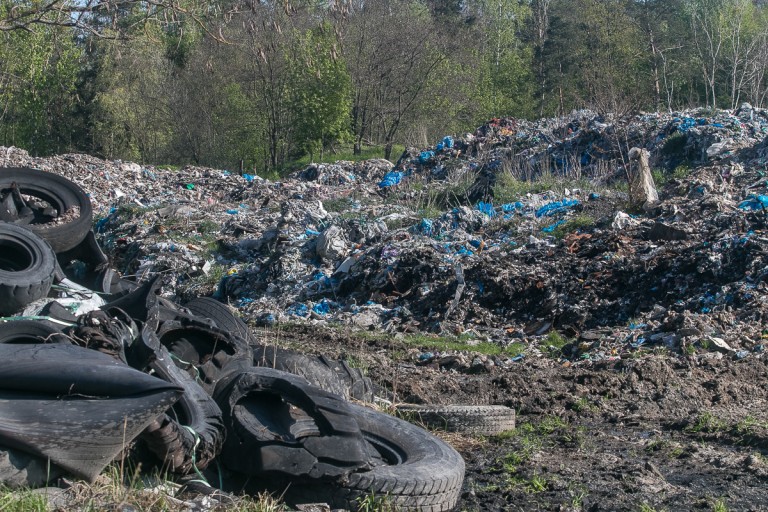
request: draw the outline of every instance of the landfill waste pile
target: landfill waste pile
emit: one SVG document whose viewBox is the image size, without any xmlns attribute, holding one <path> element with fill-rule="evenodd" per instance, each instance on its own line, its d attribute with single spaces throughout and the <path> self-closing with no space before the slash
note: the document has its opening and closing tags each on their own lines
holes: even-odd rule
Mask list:
<svg viewBox="0 0 768 512">
<path fill-rule="evenodd" d="M 705 109 L 615 117 L 582 110 L 560 118 L 535 120 L 495 119 L 462 136 L 446 136 L 430 148 L 408 148 L 396 162 L 381 160 L 312 164 L 275 182 L 250 174 L 188 166 L 178 170 L 72 154 L 38 159 L 17 148 L 0 148 L 0 167 L 31 167 L 71 180 L 87 192 L 94 218 L 91 246 L 99 245 L 105 256 L 88 262 L 70 250 L 62 267 L 69 278 L 86 288 L 136 294 L 131 283 L 153 283 L 161 300 L 183 305 L 201 296 L 229 306 L 265 344 L 296 341 L 308 352 L 363 359 L 380 398 L 399 403 L 514 407 L 527 429 L 506 439 L 458 446 L 468 465 L 458 507 L 469 510 L 526 510 L 535 504 L 559 510 L 637 510 L 638 503 L 681 510 L 706 507 L 720 499 L 740 510 L 768 508 L 759 489 L 768 474 L 768 429 L 765 348 L 768 330 L 768 111 L 745 104 L 733 111 Z M 687 445 L 716 439 L 727 447 L 691 449 Z M 730 478 L 712 472 L 712 467 L 727 468 Z M 638 178 L 646 166 L 654 181 Z M 561 463 L 579 453 L 582 462 Z"/>
</svg>

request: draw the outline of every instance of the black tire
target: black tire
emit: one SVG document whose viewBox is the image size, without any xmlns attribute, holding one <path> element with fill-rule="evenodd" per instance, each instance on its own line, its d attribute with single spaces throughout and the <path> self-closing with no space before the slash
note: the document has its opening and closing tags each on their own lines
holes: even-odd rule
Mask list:
<svg viewBox="0 0 768 512">
<path fill-rule="evenodd" d="M 494 405 L 477 406 L 457 405 L 398 405 L 397 410 L 406 420 L 419 424 L 423 424 L 431 428 L 467 434 L 490 435 L 496 435 L 506 431 L 515 430 L 515 410 L 506 406 Z"/>
<path fill-rule="evenodd" d="M 28 304 L 47 295 L 55 277 L 56 263 L 55 255 L 49 244 L 34 233 L 22 227 L 11 224 L 0 222 L 0 315 L 8 315 L 18 311 Z"/>
<path fill-rule="evenodd" d="M 141 337 L 145 349 L 151 352 L 142 359 L 150 360 L 147 369 L 162 379 L 182 387 L 184 392 L 181 398 L 166 415 L 158 419 L 143 432 L 141 437 L 167 470 L 180 474 L 187 474 L 198 469 L 202 470 L 219 455 L 224 441 L 225 434 L 221 410 L 215 402 L 187 372 L 176 365 L 166 347 L 162 345 L 150 327 L 145 325 Z M 132 347 L 133 351 L 139 347 Z"/>
<path fill-rule="evenodd" d="M 257 341 L 250 331 L 248 325 L 241 319 L 235 316 L 231 311 L 228 306 L 213 298 L 209 297 L 199 297 L 190 301 L 184 306 L 195 315 L 210 319 L 221 329 L 236 335 L 250 343 L 256 343 Z"/>
<path fill-rule="evenodd" d="M 69 343 L 69 339 L 57 328 L 48 322 L 29 320 L 20 320 L 0 323 L 0 343 L 11 344 L 52 343 Z"/>
<path fill-rule="evenodd" d="M 366 440 L 380 455 L 384 463 L 368 471 L 348 474 L 346 480 L 334 485 L 316 486 L 296 490 L 312 500 L 326 501 L 334 508 L 345 508 L 349 510 L 358 510 L 360 502 L 371 497 L 386 499 L 398 510 L 416 510 L 424 512 L 440 512 L 452 510 L 458 502 L 464 477 L 465 465 L 460 455 L 449 445 L 424 430 L 401 419 L 350 403 L 350 408 Z"/>
<path fill-rule="evenodd" d="M 369 448 L 349 408 L 350 404 L 340 397 L 310 385 L 306 380 L 296 375 L 268 368 L 251 368 L 244 372 L 230 376 L 217 387 L 214 397 L 221 408 L 228 434 L 221 456 L 222 461 L 228 469 L 259 478 L 286 477 L 298 485 L 304 481 L 313 482 L 341 478 L 350 473 L 368 466 L 370 455 Z"/>
<path fill-rule="evenodd" d="M 168 350 L 177 366 L 185 370 L 207 394 L 212 395 L 217 383 L 228 374 L 252 367 L 252 348 L 241 338 L 235 335 L 230 335 L 229 331 L 208 325 L 193 318 L 185 318 L 180 315 L 179 320 L 165 321 L 161 323 L 156 333 L 162 345 Z"/>
<path fill-rule="evenodd" d="M 363 375 L 360 369 L 350 367 L 346 362 L 330 360 L 322 356 L 307 355 L 279 347 L 258 345 L 253 347 L 253 366 L 272 368 L 304 377 L 312 385 L 331 393 L 337 394 L 347 399 L 351 398 L 362 401 L 372 402 L 374 397 L 373 386 L 369 378 Z"/>
<path fill-rule="evenodd" d="M 92 205 L 87 195 L 78 185 L 63 177 L 52 173 L 28 168 L 0 168 L 0 220 L 12 223 L 22 223 L 49 243 L 55 252 L 65 251 L 73 248 L 81 242 L 91 228 L 93 215 Z M 34 197 L 48 203 L 54 210 L 54 217 L 41 213 L 36 213 L 31 216 L 22 217 L 7 208 L 7 201 L 14 182 L 21 194 Z"/>
</svg>

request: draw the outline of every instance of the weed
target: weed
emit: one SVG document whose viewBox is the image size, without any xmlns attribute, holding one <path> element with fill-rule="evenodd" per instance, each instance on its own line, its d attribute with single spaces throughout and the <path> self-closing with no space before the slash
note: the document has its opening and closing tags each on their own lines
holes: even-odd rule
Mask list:
<svg viewBox="0 0 768 512">
<path fill-rule="evenodd" d="M 691 425 L 689 425 L 685 428 L 685 432 L 690 433 L 716 433 L 726 429 L 726 424 L 722 419 L 718 418 L 709 412 L 704 412 L 697 417 L 695 422 Z"/>
<path fill-rule="evenodd" d="M 577 412 L 580 412 L 592 410 L 593 406 L 590 404 L 589 400 L 585 397 L 579 397 L 572 406 L 572 409 Z"/>
<path fill-rule="evenodd" d="M 527 485 L 526 490 L 530 493 L 538 493 L 543 492 L 547 489 L 548 481 L 543 477 L 534 473 L 533 477 L 529 481 Z"/>
<path fill-rule="evenodd" d="M 661 153 L 668 156 L 680 154 L 682 153 L 685 147 L 687 140 L 687 134 L 680 132 L 676 132 L 667 138 L 662 147 Z"/>
<path fill-rule="evenodd" d="M 724 498 L 719 498 L 713 503 L 712 507 L 712 511 L 715 512 L 728 512 L 728 509 Z"/>
<path fill-rule="evenodd" d="M 561 239 L 565 237 L 569 233 L 579 230 L 587 229 L 595 224 L 595 219 L 588 215 L 579 215 L 556 227 L 552 233 L 556 238 Z"/>
<path fill-rule="evenodd" d="M 339 197 L 341 198 L 336 198 L 324 200 L 322 204 L 324 209 L 328 212 L 334 212 L 339 213 L 348 211 L 351 207 L 351 202 L 349 198 L 345 197 Z"/>
<path fill-rule="evenodd" d="M 17 490 L 13 491 L 5 488 L 0 488 L 0 510 L 4 512 L 47 512 L 47 504 L 44 496 L 36 494 L 29 490 Z"/>
<path fill-rule="evenodd" d="M 372 492 L 364 498 L 358 500 L 358 505 L 357 512 L 392 512 L 396 511 L 396 507 L 392 502 L 388 495 L 378 496 Z"/>
<path fill-rule="evenodd" d="M 665 512 L 665 509 L 657 509 L 645 502 L 641 503 L 639 508 L 639 512 Z"/>
</svg>

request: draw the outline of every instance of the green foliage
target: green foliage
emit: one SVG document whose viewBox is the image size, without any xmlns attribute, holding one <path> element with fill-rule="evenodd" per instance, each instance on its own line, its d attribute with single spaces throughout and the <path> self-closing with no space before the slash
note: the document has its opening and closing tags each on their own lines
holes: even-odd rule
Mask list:
<svg viewBox="0 0 768 512">
<path fill-rule="evenodd" d="M 292 69 L 291 105 L 297 124 L 296 129 L 299 147 L 307 152 L 312 156 L 332 142 L 346 140 L 349 136 L 348 115 L 351 104 L 351 81 L 344 61 L 337 54 L 337 45 L 332 28 L 329 23 L 323 23 L 320 27 L 307 31 L 297 38 Z"/>
<path fill-rule="evenodd" d="M 24 147 L 34 154 L 44 154 L 69 150 L 73 143 L 73 128 L 77 127 L 76 109 L 78 105 L 76 87 L 83 54 L 82 48 L 78 47 L 71 32 L 61 27 L 40 25 L 26 31 L 10 31 L 0 32 L 0 141 L 0 145 Z"/>
<path fill-rule="evenodd" d="M 564 238 L 567 234 L 580 230 L 584 230 L 594 226 L 595 222 L 594 218 L 588 215 L 581 214 L 569 219 L 564 223 L 556 227 L 552 233 L 556 238 L 560 239 Z"/>
<path fill-rule="evenodd" d="M 27 490 L 13 490 L 0 488 L 0 509 L 4 512 L 45 512 L 48 510 L 45 497 Z"/>
<path fill-rule="evenodd" d="M 720 418 L 709 412 L 704 412 L 697 416 L 696 420 L 685 428 L 685 431 L 689 433 L 716 433 L 722 431 L 726 428 L 726 422 Z"/>
</svg>

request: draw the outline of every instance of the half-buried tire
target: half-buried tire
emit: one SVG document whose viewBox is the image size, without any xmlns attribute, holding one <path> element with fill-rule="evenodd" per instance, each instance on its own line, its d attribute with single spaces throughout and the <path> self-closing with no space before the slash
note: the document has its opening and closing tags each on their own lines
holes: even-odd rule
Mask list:
<svg viewBox="0 0 768 512">
<path fill-rule="evenodd" d="M 34 233 L 22 227 L 11 224 L 0 222 L 0 315 L 7 315 L 18 311 L 28 304 L 47 295 L 53 282 L 55 273 L 56 259 L 54 252 L 48 243 Z"/>
</svg>

